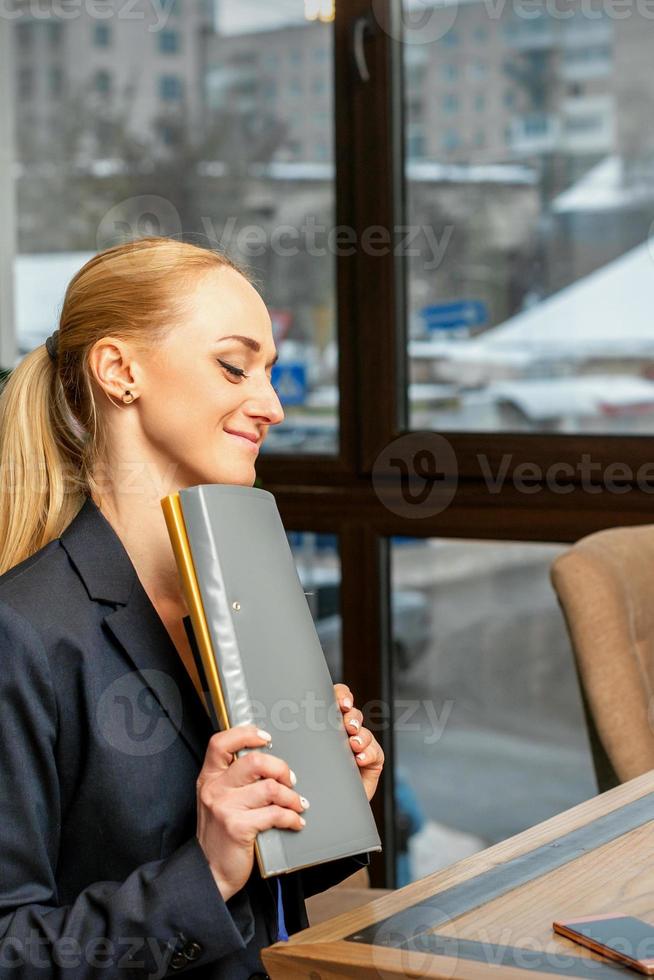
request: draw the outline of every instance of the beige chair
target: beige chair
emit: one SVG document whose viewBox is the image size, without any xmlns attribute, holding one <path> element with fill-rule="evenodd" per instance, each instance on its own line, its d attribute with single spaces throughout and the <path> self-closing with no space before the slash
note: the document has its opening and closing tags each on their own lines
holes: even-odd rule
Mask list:
<svg viewBox="0 0 654 980">
<path fill-rule="evenodd" d="M 343 912 L 349 911 L 359 906 L 370 902 L 383 895 L 389 894 L 391 890 L 370 887 L 369 873 L 367 868 L 362 868 L 351 876 L 326 891 L 306 899 L 306 907 L 310 926 L 313 926 Z"/>
<path fill-rule="evenodd" d="M 553 561 L 551 579 L 563 611 L 573 646 L 600 792 L 654 768 L 654 525 L 609 529 L 585 537 Z"/>
</svg>

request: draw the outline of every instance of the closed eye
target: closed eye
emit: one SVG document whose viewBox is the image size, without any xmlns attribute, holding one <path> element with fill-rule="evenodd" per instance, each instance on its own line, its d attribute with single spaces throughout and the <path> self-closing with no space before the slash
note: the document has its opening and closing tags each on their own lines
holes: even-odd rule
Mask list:
<svg viewBox="0 0 654 980">
<path fill-rule="evenodd" d="M 241 369 L 221 360 L 222 359 L 217 359 L 220 364 L 231 374 L 238 377 L 246 377 L 248 376 L 243 369 Z"/>
</svg>

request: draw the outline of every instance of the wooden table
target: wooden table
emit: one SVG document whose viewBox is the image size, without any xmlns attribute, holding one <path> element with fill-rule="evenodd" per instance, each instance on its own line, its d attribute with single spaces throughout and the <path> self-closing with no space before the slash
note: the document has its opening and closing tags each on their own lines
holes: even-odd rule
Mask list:
<svg viewBox="0 0 654 980">
<path fill-rule="evenodd" d="M 605 960 L 552 932 L 552 919 L 614 912 L 634 915 L 654 924 L 654 770 L 505 841 L 368 904 L 296 934 L 262 951 L 263 962 L 272 980 L 315 980 L 411 977 L 437 978 L 531 980 L 560 977 L 588 980 L 629 980 L 643 975 Z"/>
</svg>

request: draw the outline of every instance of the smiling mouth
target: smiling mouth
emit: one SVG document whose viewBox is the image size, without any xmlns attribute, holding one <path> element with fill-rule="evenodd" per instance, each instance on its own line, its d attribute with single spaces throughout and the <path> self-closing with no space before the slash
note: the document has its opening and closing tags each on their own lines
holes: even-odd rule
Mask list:
<svg viewBox="0 0 654 980">
<path fill-rule="evenodd" d="M 240 442 L 240 443 L 254 451 L 258 451 L 259 447 L 258 442 L 248 438 L 229 431 L 230 430 L 224 430 L 227 434 L 231 436 Z"/>
</svg>

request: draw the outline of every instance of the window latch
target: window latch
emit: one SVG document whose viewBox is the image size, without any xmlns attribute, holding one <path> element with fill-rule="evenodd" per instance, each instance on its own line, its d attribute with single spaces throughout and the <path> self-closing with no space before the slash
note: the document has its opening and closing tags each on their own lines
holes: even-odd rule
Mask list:
<svg viewBox="0 0 654 980">
<path fill-rule="evenodd" d="M 372 14 L 368 13 L 357 17 L 354 21 L 352 29 L 352 47 L 355 65 L 359 77 L 362 82 L 367 83 L 370 81 L 370 73 L 367 61 L 365 47 L 365 43 L 368 38 L 373 36 L 375 31 L 374 23 Z"/>
</svg>

